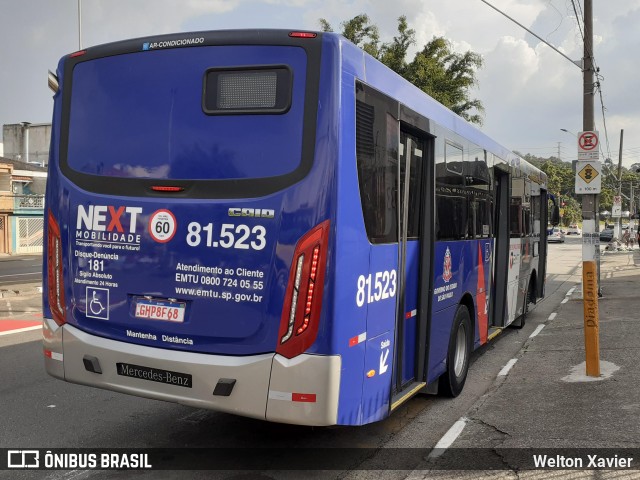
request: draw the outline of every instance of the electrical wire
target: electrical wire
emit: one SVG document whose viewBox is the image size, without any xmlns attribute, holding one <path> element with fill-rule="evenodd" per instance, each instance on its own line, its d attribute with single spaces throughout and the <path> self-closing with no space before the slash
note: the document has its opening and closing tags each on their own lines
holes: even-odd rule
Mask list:
<svg viewBox="0 0 640 480">
<path fill-rule="evenodd" d="M 601 82 L 605 78 L 599 73 L 600 69 L 597 64 L 595 57 L 591 38 L 586 39 L 580 20 L 584 16 L 580 3 L 576 6 L 575 0 L 571 0 L 571 2 L 575 15 L 577 25 L 583 42 L 587 47 L 587 51 L 591 57 L 592 64 L 594 68 L 594 72 L 596 79 L 593 86 L 598 93 L 601 106 L 603 128 L 605 136 L 606 152 L 603 149 L 601 141 L 599 147 L 600 152 L 604 158 L 611 158 L 611 152 L 605 113 L 606 109 L 603 99 Z M 579 9 L 580 14 L 577 13 Z"/>
</svg>

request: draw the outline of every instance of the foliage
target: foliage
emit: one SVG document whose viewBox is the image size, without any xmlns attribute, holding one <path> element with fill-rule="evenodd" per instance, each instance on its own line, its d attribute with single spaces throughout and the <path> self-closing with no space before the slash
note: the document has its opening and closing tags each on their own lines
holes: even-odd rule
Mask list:
<svg viewBox="0 0 640 480">
<path fill-rule="evenodd" d="M 476 71 L 481 67 L 483 62 L 480 55 L 470 50 L 462 54 L 453 51 L 452 44 L 443 37 L 434 37 L 417 53 L 411 61 L 407 61 L 408 49 L 415 44 L 415 30 L 409 28 L 405 15 L 398 18 L 398 33 L 391 42 L 381 43 L 377 26 L 370 23 L 369 17 L 364 13 L 341 23 L 342 35 L 457 114 L 469 121 L 478 124 L 482 123 L 483 106 L 480 100 L 470 98 L 470 89 L 477 84 Z M 322 31 L 333 31 L 331 25 L 324 19 L 319 19 Z"/>
<path fill-rule="evenodd" d="M 575 193 L 575 174 L 571 163 L 561 161 L 558 157 L 541 158 L 529 154 L 523 155 L 516 152 L 526 160 L 539 168 L 546 173 L 548 178 L 547 182 L 549 191 L 559 197 L 560 201 L 565 203 L 564 212 L 562 219 L 562 224 L 566 225 L 579 222 L 581 218 L 581 199 Z M 602 164 L 602 188 L 599 198 L 599 210 L 611 212 L 613 204 L 613 196 L 617 195 L 619 183 L 617 165 L 613 165 L 609 158 Z M 625 197 L 631 197 L 631 185 L 634 184 L 634 195 L 636 202 L 633 211 L 640 211 L 640 175 L 633 170 L 621 168 L 623 203 L 622 210 L 632 210 L 630 203 Z"/>
</svg>

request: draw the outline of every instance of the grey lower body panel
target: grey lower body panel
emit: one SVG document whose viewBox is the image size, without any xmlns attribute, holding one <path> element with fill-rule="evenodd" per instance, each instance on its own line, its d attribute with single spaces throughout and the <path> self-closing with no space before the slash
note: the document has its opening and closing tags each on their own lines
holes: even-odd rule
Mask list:
<svg viewBox="0 0 640 480">
<path fill-rule="evenodd" d="M 265 420 L 306 425 L 334 425 L 337 420 L 341 357 L 302 354 L 291 361 L 273 353 L 239 357 L 160 349 L 108 339 L 89 334 L 71 325 L 58 326 L 52 319 L 44 319 L 43 339 L 46 369 L 49 374 L 66 381 L 115 391 L 142 397 L 173 402 L 199 408 L 205 408 Z M 118 363 L 182 374 L 191 376 L 190 387 L 119 374 Z M 232 379 L 236 381 L 229 396 L 213 395 L 214 390 L 220 379 Z M 84 364 L 88 357 L 98 362 L 100 373 L 95 373 Z"/>
</svg>

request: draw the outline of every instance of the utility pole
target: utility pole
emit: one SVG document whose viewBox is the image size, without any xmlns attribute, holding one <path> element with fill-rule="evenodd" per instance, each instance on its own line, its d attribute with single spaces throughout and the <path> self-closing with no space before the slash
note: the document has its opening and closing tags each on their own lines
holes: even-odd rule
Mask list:
<svg viewBox="0 0 640 480">
<path fill-rule="evenodd" d="M 582 252 L 583 260 L 583 290 L 586 374 L 597 378 L 600 374 L 599 347 L 599 315 L 598 308 L 599 282 L 598 267 L 600 252 L 597 223 L 598 219 L 598 194 L 582 194 L 583 236 Z M 594 77 L 593 54 L 593 5 L 592 0 L 584 0 L 584 38 L 583 73 L 583 131 L 595 131 L 594 112 Z"/>
<path fill-rule="evenodd" d="M 633 217 L 635 208 L 634 195 L 634 183 L 632 180 L 630 188 L 630 215 L 629 224 L 628 229 L 629 227 L 629 233 L 632 237 L 633 239 L 634 233 L 634 229 L 635 223 Z M 633 247 L 633 242 L 632 245 Z"/>
<path fill-rule="evenodd" d="M 623 138 L 623 134 L 625 130 L 621 129 L 620 138 L 619 155 L 618 172 L 618 191 L 617 193 L 618 197 L 621 197 L 622 183 L 622 158 Z M 622 238 L 621 221 L 621 216 L 618 216 L 616 222 L 616 229 L 613 236 L 619 240 Z"/>
</svg>

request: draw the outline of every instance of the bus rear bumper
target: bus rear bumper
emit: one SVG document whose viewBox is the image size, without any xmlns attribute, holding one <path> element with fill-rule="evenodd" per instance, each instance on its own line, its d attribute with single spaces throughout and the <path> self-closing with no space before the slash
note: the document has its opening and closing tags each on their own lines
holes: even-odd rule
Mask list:
<svg viewBox="0 0 640 480">
<path fill-rule="evenodd" d="M 264 419 L 273 353 L 242 357 L 222 356 L 162 349 L 116 341 L 89 334 L 69 324 L 59 327 L 52 320 L 44 319 L 44 345 L 46 371 L 53 376 L 74 383 L 92 386 L 148 398 L 173 402 L 199 408 L 206 408 L 255 418 Z M 153 369 L 187 375 L 192 377 L 190 387 L 123 375 L 118 372 L 117 363 L 141 367 L 146 370 Z M 232 379 L 237 380 L 229 396 L 213 395 L 214 390 L 220 379 Z M 85 366 L 86 361 L 95 363 L 96 358 L 101 373 L 92 372 Z"/>
<path fill-rule="evenodd" d="M 277 422 L 306 425 L 334 425 L 337 419 L 341 361 L 339 356 L 300 355 L 290 360 L 274 353 L 240 357 L 226 356 L 162 349 L 116 341 L 89 334 L 69 324 L 58 326 L 53 320 L 44 318 L 43 341 L 46 372 L 53 376 L 66 381 L 148 398 L 173 402 L 199 408 L 211 409 L 244 416 Z M 120 374 L 117 364 L 127 364 L 138 371 L 155 369 L 155 376 L 159 371 L 191 375 L 191 386 L 185 386 Z M 235 382 L 229 396 L 213 394 L 220 379 L 231 379 Z"/>
<path fill-rule="evenodd" d="M 278 354 L 274 356 L 269 389 L 269 396 L 266 413 L 266 419 L 270 421 L 305 425 L 322 426 L 335 425 L 337 421 L 341 365 L 341 357 L 337 355 L 330 356 L 302 354 L 290 360 Z"/>
</svg>

